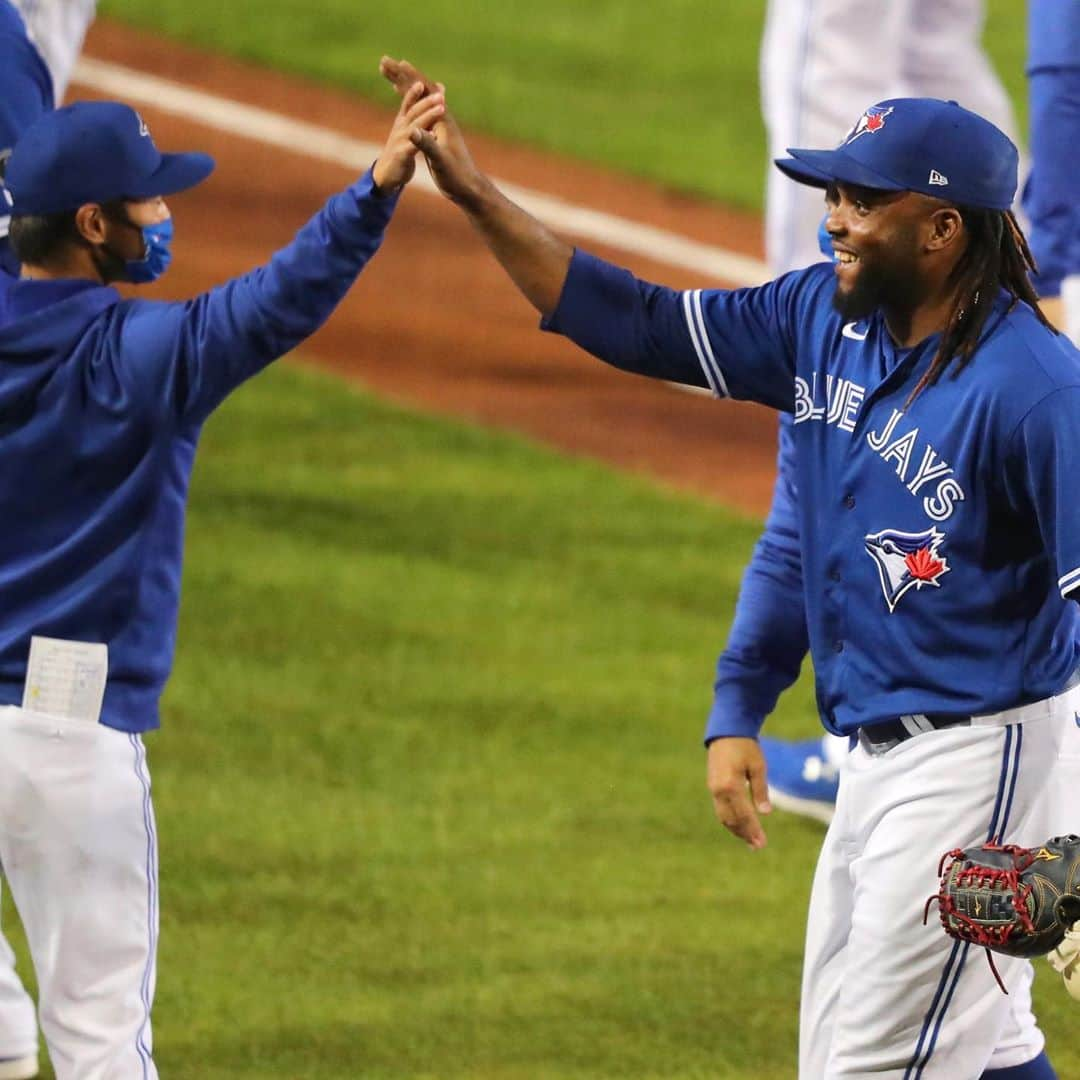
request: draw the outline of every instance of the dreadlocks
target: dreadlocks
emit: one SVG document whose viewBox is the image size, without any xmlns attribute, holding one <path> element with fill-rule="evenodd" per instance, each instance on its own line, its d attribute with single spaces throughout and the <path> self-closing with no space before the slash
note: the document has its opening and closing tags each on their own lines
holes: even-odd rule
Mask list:
<svg viewBox="0 0 1080 1080">
<path fill-rule="evenodd" d="M 956 297 L 937 352 L 929 368 L 914 388 L 905 405 L 909 405 L 925 387 L 935 384 L 946 368 L 956 360 L 956 372 L 962 370 L 972 358 L 999 291 L 1003 288 L 1010 297 L 1009 310 L 1021 299 L 1030 305 L 1043 325 L 1053 329 L 1039 308 L 1038 298 L 1027 276 L 1037 268 L 1026 239 L 1011 211 L 958 208 L 969 236 L 967 249 L 952 271 L 949 281 Z"/>
</svg>

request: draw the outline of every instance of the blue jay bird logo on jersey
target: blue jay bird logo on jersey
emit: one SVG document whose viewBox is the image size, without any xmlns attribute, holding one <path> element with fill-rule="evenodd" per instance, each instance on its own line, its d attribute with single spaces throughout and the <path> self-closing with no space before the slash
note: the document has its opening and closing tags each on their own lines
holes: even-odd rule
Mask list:
<svg viewBox="0 0 1080 1080">
<path fill-rule="evenodd" d="M 885 598 L 891 614 L 903 595 L 913 588 L 919 590 L 926 586 L 940 587 L 939 579 L 950 569 L 945 558 L 938 553 L 945 535 L 933 527 L 919 533 L 908 533 L 895 530 L 885 530 L 864 537 L 866 550 L 876 563 Z"/>
<path fill-rule="evenodd" d="M 870 106 L 862 115 L 854 126 L 845 137 L 840 145 L 845 147 L 863 135 L 876 133 L 884 127 L 886 119 L 893 111 L 893 107 Z"/>
</svg>

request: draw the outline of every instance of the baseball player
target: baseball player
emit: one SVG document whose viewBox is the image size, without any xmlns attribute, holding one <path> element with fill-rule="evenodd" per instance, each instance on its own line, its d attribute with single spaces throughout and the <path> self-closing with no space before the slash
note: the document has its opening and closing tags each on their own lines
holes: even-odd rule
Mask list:
<svg viewBox="0 0 1080 1080">
<path fill-rule="evenodd" d="M 19 134 L 39 117 L 53 108 L 53 85 L 41 56 L 29 40 L 24 23 L 16 9 L 5 0 L 0 0 L 0 172 Z M 17 976 L 14 965 L 14 953 L 0 931 L 0 1080 L 26 1080 L 37 1075 L 37 1026 L 33 1003 Z M 0 323 L 3 319 L 7 289 L 18 275 L 19 267 L 7 241 L 9 217 L 6 200 L 0 188 Z"/>
<path fill-rule="evenodd" d="M 1028 0 L 1028 53 L 1027 60 L 1032 170 L 1024 189 L 1023 206 L 1030 221 L 1030 244 L 1039 268 L 1034 282 L 1050 319 L 1080 345 L 1080 190 L 1075 169 L 1076 147 L 1080 132 L 1080 5 L 1073 0 Z"/>
<path fill-rule="evenodd" d="M 23 275 L 7 292 L 7 311 L 0 332 L 0 520 L 19 526 L 0 530 L 0 860 L 26 933 L 40 988 L 39 1019 L 59 1080 L 109 1080 L 155 1077 L 150 1023 L 158 926 L 157 843 L 143 733 L 158 726 L 158 701 L 171 666 L 179 590 L 186 491 L 201 424 L 229 392 L 321 326 L 379 246 L 400 192 L 416 167 L 412 128 L 434 122 L 444 106 L 419 85 L 406 95 L 380 156 L 360 180 L 331 199 L 269 263 L 183 304 L 121 299 L 110 283 L 153 281 L 169 264 L 173 223 L 164 197 L 202 182 L 214 166 L 206 154 L 161 154 L 141 116 L 120 102 L 78 102 L 42 116 L 21 134 L 6 169 L 12 207 L 9 238 Z"/>
<path fill-rule="evenodd" d="M 1029 0 L 1027 66 L 1032 132 L 1032 167 L 1024 191 L 1024 208 L 1031 222 L 1030 245 L 1039 269 L 1032 279 L 1048 318 L 1080 343 L 1080 193 L 1076 189 L 1071 149 L 1080 139 L 1080 5 L 1070 0 Z M 771 9 L 766 42 L 777 37 L 789 43 L 794 24 L 806 27 L 808 56 L 777 53 L 775 46 L 763 48 L 763 71 L 774 70 L 773 82 L 787 87 L 799 109 L 776 110 L 782 94 L 762 95 L 774 106 L 765 110 L 774 157 L 784 146 L 806 142 L 794 121 L 805 116 L 824 116 L 813 96 L 836 82 L 832 74 L 821 88 L 812 76 L 815 55 L 835 50 L 838 35 L 855 26 L 876 55 L 892 56 L 892 38 L 904 43 L 905 71 L 921 72 L 926 84 L 905 90 L 917 96 L 952 97 L 956 66 L 945 62 L 953 55 L 977 54 L 970 88 L 964 87 L 961 100 L 1011 134 L 1013 119 L 1000 88 L 976 41 L 983 17 L 978 5 L 951 5 L 942 6 L 934 18 L 950 20 L 956 46 L 947 50 L 945 32 L 918 34 L 912 17 L 931 18 L 920 6 L 898 5 L 888 18 L 867 23 L 839 18 L 841 5 L 834 2 L 812 11 L 804 4 L 797 13 L 777 2 Z M 717 664 L 717 694 L 713 712 L 756 708 L 760 699 L 774 706 L 777 694 L 794 680 L 802 657 L 797 652 L 779 656 L 784 634 L 767 643 L 759 635 L 778 632 L 767 610 L 772 602 L 792 613 L 791 588 L 799 586 L 797 577 L 769 599 L 770 584 L 789 571 L 791 563 L 773 559 L 777 546 L 785 544 L 783 529 L 766 528 L 769 536 L 756 550 L 746 577 L 754 583 L 754 601 L 739 605 L 729 644 Z M 775 805 L 827 822 L 832 815 L 840 771 L 847 756 L 847 742 L 827 734 L 820 738 L 788 742 L 761 736 L 760 743 L 767 762 L 770 798 Z M 816 228 L 818 204 L 809 188 L 786 194 L 792 187 L 777 173 L 769 189 L 769 212 L 781 215 L 809 238 Z M 793 515 L 783 501 L 793 497 L 794 483 L 781 420 L 779 474 L 770 521 Z M 777 274 L 809 263 L 808 244 L 788 246 L 795 257 L 793 264 L 772 266 Z M 827 30 L 831 33 L 823 46 L 816 37 Z M 859 79 L 873 78 L 860 69 Z M 772 230 L 779 236 L 790 226 Z"/>
<path fill-rule="evenodd" d="M 804 593 L 820 711 L 830 729 L 857 741 L 814 878 L 801 999 L 800 1077 L 978 1077 L 987 1066 L 1012 1017 L 987 965 L 969 964 L 966 949 L 922 923 L 922 903 L 939 885 L 930 852 L 970 837 L 1034 844 L 1062 829 L 1051 792 L 1068 756 L 1080 760 L 1080 728 L 1065 723 L 1080 706 L 1080 689 L 1069 685 L 1080 657 L 1080 508 L 1069 479 L 1080 447 L 1080 354 L 1045 322 L 1028 281 L 1029 251 L 1012 214 L 1019 154 L 1004 132 L 955 103 L 931 99 L 891 99 L 866 108 L 838 149 L 793 150 L 779 165 L 792 179 L 825 190 L 836 265 L 819 264 L 752 289 L 676 291 L 651 284 L 567 244 L 503 196 L 475 166 L 451 117 L 415 137 L 445 194 L 467 214 L 515 283 L 543 316 L 543 325 L 624 370 L 709 388 L 718 396 L 751 399 L 793 415 Z M 754 849 L 766 843 L 757 813 L 767 802 L 757 731 L 731 729 L 709 746 L 709 784 L 721 822 Z M 1012 988 L 1030 976 L 1023 962 L 1003 959 L 999 972 Z M 383 72 L 400 87 L 415 77 L 410 66 L 385 58 Z M 1053 1076 L 1036 1045 L 1020 1076 Z"/>
<path fill-rule="evenodd" d="M 1009 99 L 980 43 L 986 14 L 982 0 L 777 0 L 769 0 L 760 56 L 761 98 L 770 158 L 782 157 L 787 146 L 835 145 L 849 128 L 852 103 L 906 96 L 955 99 L 994 123 L 1016 141 L 1016 123 Z M 795 680 L 800 659 L 784 658 L 779 669 L 766 670 L 786 632 L 774 626 L 768 616 L 755 617 L 752 603 L 739 604 L 730 644 L 718 662 L 715 710 L 757 708 Z M 826 822 L 831 820 L 840 771 L 847 756 L 847 741 L 828 734 L 790 743 L 762 735 L 760 742 L 768 767 L 769 795 L 776 806 Z M 820 260 L 818 240 L 823 207 L 818 191 L 788 182 L 777 170 L 768 171 L 765 214 L 766 255 L 773 277 Z M 747 586 L 753 582 L 762 603 L 772 577 L 784 569 L 770 564 L 774 540 L 767 540 L 748 569 Z M 781 637 L 770 644 L 758 639 L 756 630 L 778 631 Z M 788 456 L 781 418 L 779 463 Z M 771 516 L 786 517 L 782 504 Z M 791 478 L 782 482 L 791 491 Z"/>
<path fill-rule="evenodd" d="M 78 59 L 89 27 L 95 17 L 97 0 L 10 0 L 23 16 L 30 39 L 39 51 L 49 71 L 53 84 L 53 96 L 57 104 L 63 102 L 75 64 Z"/>
</svg>

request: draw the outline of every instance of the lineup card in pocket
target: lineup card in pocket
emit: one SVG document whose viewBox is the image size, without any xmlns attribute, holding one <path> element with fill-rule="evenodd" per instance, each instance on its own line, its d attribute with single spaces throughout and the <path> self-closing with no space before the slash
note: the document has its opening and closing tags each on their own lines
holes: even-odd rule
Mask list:
<svg viewBox="0 0 1080 1080">
<path fill-rule="evenodd" d="M 108 669 L 108 648 L 106 644 L 80 642 L 32 636 L 22 704 L 23 709 L 69 719 L 97 723 L 100 717 Z"/>
</svg>

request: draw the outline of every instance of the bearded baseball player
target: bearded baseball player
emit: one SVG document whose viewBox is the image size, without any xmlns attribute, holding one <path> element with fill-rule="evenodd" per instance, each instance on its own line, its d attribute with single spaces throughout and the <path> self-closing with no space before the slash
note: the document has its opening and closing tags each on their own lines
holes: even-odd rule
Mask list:
<svg viewBox="0 0 1080 1080">
<path fill-rule="evenodd" d="M 762 52 L 762 102 L 773 157 L 790 144 L 831 143 L 839 139 L 847 103 L 854 98 L 905 96 L 955 97 L 1011 135 L 1016 125 L 1006 95 L 980 45 L 985 6 L 977 0 L 942 5 L 924 0 L 860 3 L 849 0 L 770 0 Z M 1023 209 L 1030 223 L 1029 242 L 1037 268 L 1031 277 L 1044 312 L 1053 324 L 1080 345 L 1080 203 L 1073 149 L 1080 138 L 1080 5 L 1073 0 L 1028 0 L 1027 70 L 1031 140 L 1030 172 L 1023 189 Z M 774 546 L 767 536 L 757 550 L 746 580 L 756 594 L 755 604 L 741 604 L 730 642 L 718 664 L 716 709 L 755 708 L 775 684 L 781 689 L 794 679 L 800 657 L 783 652 L 787 631 L 766 643 L 757 634 L 770 620 L 754 612 L 768 605 L 769 584 L 783 566 L 769 560 Z M 828 822 L 832 815 L 839 775 L 847 756 L 846 740 L 828 736 L 790 742 L 762 736 L 760 742 L 768 765 L 769 793 L 774 805 Z M 818 257 L 813 244 L 821 206 L 812 189 L 788 183 L 777 170 L 769 178 L 766 208 L 767 251 L 773 275 L 808 265 Z M 857 54 L 865 58 L 859 66 L 832 62 L 830 58 Z M 781 418 L 780 463 L 786 461 L 784 422 Z M 787 605 L 790 584 L 775 599 Z M 774 506 L 782 498 L 779 483 Z"/>
<path fill-rule="evenodd" d="M 760 54 L 761 103 L 771 159 L 784 155 L 786 146 L 836 145 L 849 127 L 852 103 L 896 97 L 955 98 L 1015 139 L 1016 125 L 1011 103 L 981 43 L 985 17 L 984 0 L 824 0 L 769 0 Z M 775 806 L 827 822 L 832 816 L 839 774 L 847 756 L 847 740 L 827 734 L 792 742 L 764 736 L 759 740 L 767 763 L 770 797 Z M 765 208 L 766 257 L 772 277 L 813 264 L 821 258 L 818 245 L 823 208 L 818 191 L 790 182 L 776 169 L 767 174 Z M 792 670 L 790 657 L 779 658 L 780 639 L 765 643 L 755 636 L 751 612 L 741 603 L 731 641 L 718 665 L 716 709 L 753 705 Z M 769 578 L 748 569 L 747 582 L 767 594 Z M 780 458 L 785 459 L 790 419 L 780 419 Z M 769 575 L 767 550 L 758 561 Z M 761 688 L 743 683 L 756 684 L 758 671 L 766 682 Z M 781 640 L 791 635 L 775 626 Z"/>
<path fill-rule="evenodd" d="M 801 1000 L 800 1077 L 980 1077 L 1012 1021 L 1010 1007 L 987 965 L 968 963 L 967 947 L 922 924 L 924 898 L 938 890 L 936 853 L 969 839 L 1036 844 L 1063 828 L 1052 791 L 1069 756 L 1080 759 L 1080 729 L 1067 723 L 1080 705 L 1080 691 L 1067 687 L 1080 659 L 1080 613 L 1072 596 L 1080 583 L 1080 507 L 1070 480 L 1080 447 L 1080 354 L 1041 318 L 1028 280 L 1029 250 L 1010 211 L 1016 188 L 1018 151 L 1000 129 L 951 101 L 892 98 L 866 109 L 837 150 L 796 149 L 778 164 L 792 179 L 824 190 L 836 259 L 752 289 L 675 291 L 645 282 L 562 241 L 501 194 L 475 166 L 451 117 L 415 136 L 445 194 L 465 212 L 548 328 L 628 371 L 709 388 L 719 397 L 750 399 L 793 414 L 804 592 L 820 712 L 831 730 L 857 740 L 813 884 Z M 752 731 L 722 732 L 709 746 L 709 786 L 722 823 L 754 849 L 766 843 L 758 814 L 767 804 L 762 755 Z M 1051 1076 L 1039 1039 L 1018 1076 Z M 1022 959 L 1001 958 L 1004 984 L 1015 987 L 1030 974 Z M 385 58 L 383 73 L 401 88 L 416 76 L 411 66 Z"/>
<path fill-rule="evenodd" d="M 0 519 L 11 526 L 0 533 L 0 860 L 26 933 L 40 989 L 38 1018 L 59 1080 L 114 1080 L 155 1077 L 150 1022 L 158 928 L 157 843 L 143 734 L 159 725 L 158 702 L 173 660 L 187 486 L 202 422 L 234 388 L 306 338 L 325 321 L 379 246 L 401 189 L 416 168 L 412 128 L 434 122 L 443 104 L 419 85 L 407 93 L 382 152 L 364 177 L 336 196 L 267 264 L 183 304 L 121 299 L 110 283 L 153 281 L 168 266 L 174 225 L 164 197 L 198 184 L 214 166 L 204 154 L 158 152 L 147 125 L 133 109 L 116 102 L 79 102 L 45 115 L 23 132 L 8 163 L 7 184 L 13 199 L 9 238 L 23 274 L 8 290 L 0 336 Z"/>
</svg>

